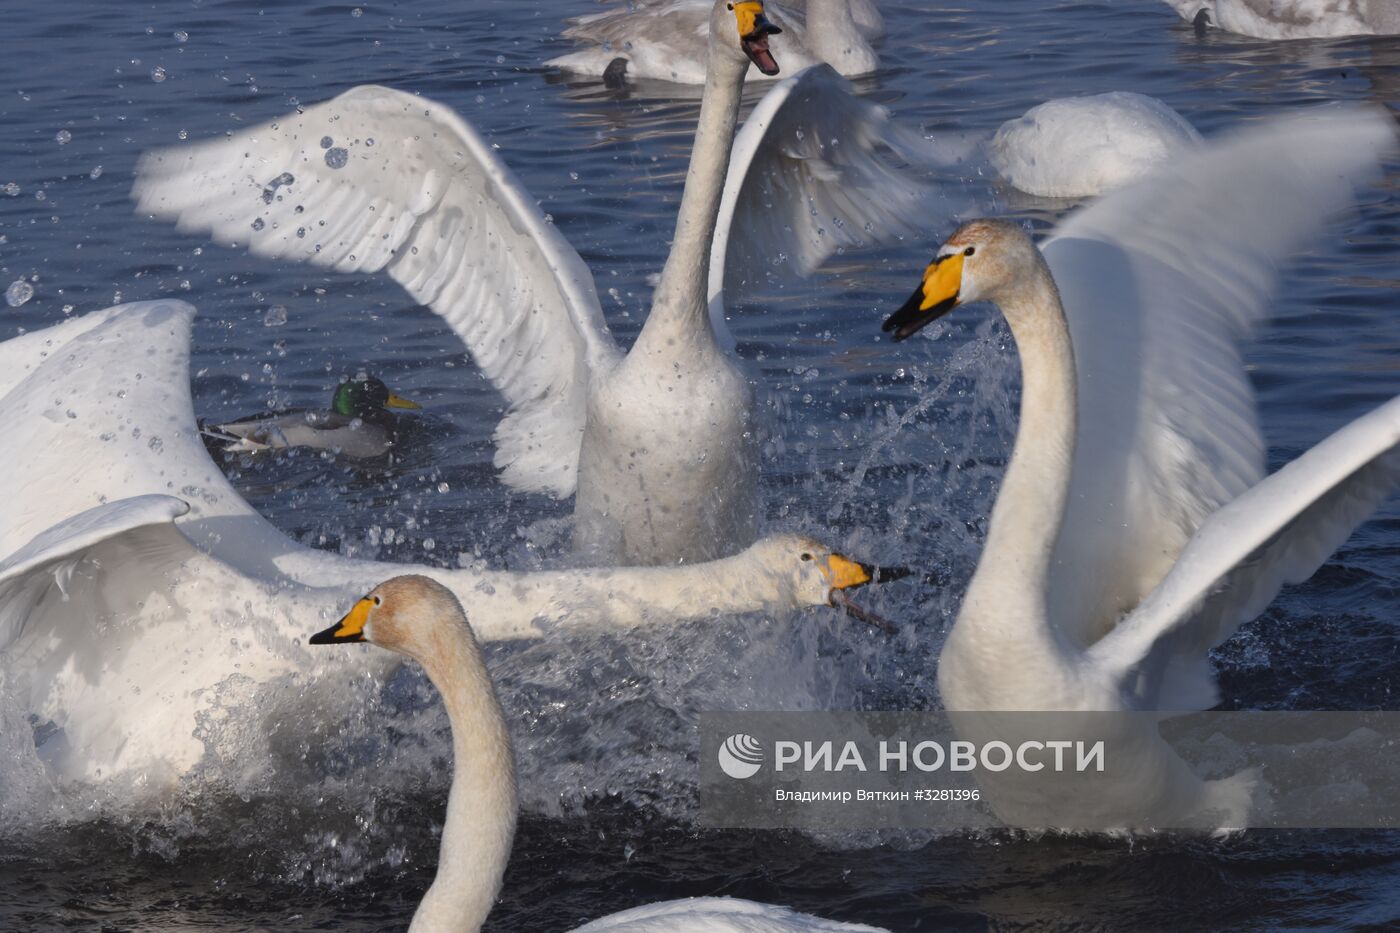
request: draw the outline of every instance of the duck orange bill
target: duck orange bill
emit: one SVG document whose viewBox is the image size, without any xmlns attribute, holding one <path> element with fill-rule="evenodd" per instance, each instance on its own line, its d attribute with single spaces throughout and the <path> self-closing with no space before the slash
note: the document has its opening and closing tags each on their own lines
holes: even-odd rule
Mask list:
<svg viewBox="0 0 1400 933">
<path fill-rule="evenodd" d="M 400 409 L 421 410 L 421 405 L 409 399 L 391 393 L 385 403 L 387 407 Z"/>
<path fill-rule="evenodd" d="M 314 645 L 361 642 L 365 641 L 363 630 L 373 605 L 373 600 L 367 597 L 358 601 L 348 614 L 334 625 L 311 636 L 308 642 Z"/>
<path fill-rule="evenodd" d="M 926 269 L 923 282 L 903 306 L 887 318 L 882 327 L 883 332 L 893 332 L 895 342 L 902 341 L 949 312 L 959 304 L 964 254 L 959 252 L 934 260 Z"/>
<path fill-rule="evenodd" d="M 876 614 L 856 604 L 847 591 L 868 584 L 877 578 L 877 572 L 874 568 L 833 553 L 827 560 L 826 574 L 830 587 L 828 599 L 831 606 L 843 608 L 848 615 L 872 625 L 892 635 L 896 630 L 893 624 Z"/>
<path fill-rule="evenodd" d="M 749 59 L 763 74 L 771 76 L 779 73 L 779 66 L 768 48 L 768 36 L 783 32 L 766 19 L 762 2 L 755 0 L 734 3 L 732 8 L 736 18 L 741 47 Z"/>
</svg>

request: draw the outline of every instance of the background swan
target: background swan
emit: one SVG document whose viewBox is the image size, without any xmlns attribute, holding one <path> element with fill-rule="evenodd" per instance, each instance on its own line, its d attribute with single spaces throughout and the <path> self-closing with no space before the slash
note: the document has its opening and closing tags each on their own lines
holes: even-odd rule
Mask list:
<svg viewBox="0 0 1400 933">
<path fill-rule="evenodd" d="M 195 730 L 198 717 L 217 704 L 279 711 L 289 696 L 266 685 L 293 672 L 314 673 L 301 688 L 314 693 L 349 671 L 345 659 L 305 658 L 299 630 L 369 574 L 381 576 L 411 569 L 449 585 L 480 618 L 480 635 L 487 640 L 537 637 L 552 626 L 643 626 L 722 613 L 837 601 L 866 572 L 814 542 L 795 536 L 772 536 L 721 562 L 687 566 L 510 573 L 404 565 L 352 559 L 297 544 L 257 514 L 212 462 L 200 438 L 191 405 L 188 364 L 193 307 L 175 300 L 119 306 L 0 343 L 0 414 L 12 443 L 29 452 L 0 473 L 0 497 L 8 503 L 0 527 L 0 677 L 38 722 L 52 724 L 39 749 L 54 780 L 106 780 L 121 774 L 143 774 L 149 788 L 190 769 L 205 752 Z"/>
<path fill-rule="evenodd" d="M 1143 176 L 1158 166 L 1193 150 L 1202 137 L 1181 115 L 1160 100 L 1131 92 L 1110 92 L 1105 94 L 1050 100 L 1001 125 L 986 147 L 995 170 L 1019 190 L 1038 196 L 1071 198 L 1095 196 Z"/>
<path fill-rule="evenodd" d="M 550 59 L 545 65 L 584 75 L 601 76 L 617 58 L 625 59 L 627 76 L 693 84 L 705 84 L 706 60 L 694 37 L 709 35 L 712 3 L 708 0 L 663 0 L 645 5 L 625 4 L 610 10 L 575 18 L 562 35 L 584 48 Z M 842 0 L 809 0 L 800 8 L 778 3 L 766 4 L 770 20 L 783 31 L 771 39 L 771 46 L 784 71 L 789 74 L 824 62 L 844 76 L 874 73 L 880 61 L 867 39 L 875 29 L 883 29 L 883 21 L 869 0 L 856 8 Z M 774 77 L 753 66 L 747 76 L 751 81 Z"/>
<path fill-rule="evenodd" d="M 847 4 L 857 29 L 865 36 L 872 39 L 884 36 L 886 31 L 883 17 L 875 0 L 850 0 Z M 780 5 L 783 10 L 789 9 L 806 12 L 807 0 L 782 0 Z M 637 8 L 667 5 L 675 0 L 630 0 L 632 6 Z M 600 4 L 612 4 L 617 0 L 596 0 Z"/>
<path fill-rule="evenodd" d="M 1290 39 L 1371 34 L 1387 35 L 1400 33 L 1400 5 L 1391 0 L 1166 0 L 1187 22 L 1193 22 L 1203 10 L 1209 18 L 1208 24 L 1227 31 L 1263 39 Z"/>
<path fill-rule="evenodd" d="M 450 109 L 401 92 L 367 86 L 227 140 L 147 155 L 134 190 L 139 209 L 270 256 L 296 258 L 345 271 L 383 269 L 454 328 L 510 407 L 494 435 L 503 480 L 517 488 L 564 496 L 575 492 L 576 544 L 597 561 L 640 564 L 706 559 L 743 548 L 757 535 L 757 470 L 752 386 L 711 323 L 723 314 L 710 267 L 747 57 L 740 49 L 734 14 L 719 0 L 710 41 L 711 66 L 674 239 L 646 324 L 625 358 L 609 334 L 588 269 L 488 145 Z M 798 270 L 851 242 L 906 230 L 928 205 L 926 194 L 885 167 L 886 122 L 882 109 L 854 100 L 827 68 L 806 73 L 779 91 L 794 109 L 781 108 L 738 149 L 732 176 L 741 179 L 723 216 L 727 229 L 763 232 L 762 250 L 729 252 L 730 262 L 757 265 L 766 257 L 793 256 Z M 815 142 L 792 144 L 814 99 L 828 101 Z"/>
<path fill-rule="evenodd" d="M 983 552 L 939 661 L 938 687 L 948 710 L 1184 711 L 1209 708 L 1218 700 L 1206 652 L 1267 606 L 1283 584 L 1307 578 L 1400 481 L 1400 398 L 1362 417 L 1267 479 L 1253 398 L 1237 345 L 1264 314 L 1278 263 L 1352 196 L 1352 185 L 1372 175 L 1396 140 L 1388 114 L 1342 109 L 1273 122 L 1213 146 L 1074 215 L 1039 252 L 1019 228 L 1001 221 L 964 224 L 941 249 L 912 298 L 884 324 L 901 340 L 960 303 L 987 300 L 999 305 L 1015 339 L 1022 366 L 1021 414 L 1016 443 L 992 513 Z M 1240 825 L 1248 806 L 1247 779 L 1201 784 L 1142 720 L 1119 719 L 1134 770 L 1092 793 L 1093 820 L 1115 812 L 1124 825 L 1163 825 L 1206 807 L 1223 812 L 1224 826 Z M 1084 807 L 1084 782 L 1065 799 L 1047 799 L 1039 781 L 1035 788 L 999 786 L 992 798 L 998 814 L 1018 825 L 1042 826 L 1049 813 L 1073 826 L 1076 800 Z"/>
<path fill-rule="evenodd" d="M 437 874 L 414 914 L 410 932 L 478 931 L 490 912 L 499 891 L 513 843 L 518 805 L 513 749 L 496 692 L 468 618 L 453 593 L 425 576 L 398 576 L 379 585 L 358 601 L 344 618 L 309 639 L 313 646 L 368 641 L 417 660 L 438 690 L 448 714 L 453 744 L 453 776 L 442 833 Z M 801 933 L 805 931 L 880 933 L 876 928 L 828 921 L 770 905 L 726 898 L 699 898 L 654 904 L 606 917 L 580 927 L 580 931 L 631 933 L 666 930 L 699 933 Z"/>
</svg>

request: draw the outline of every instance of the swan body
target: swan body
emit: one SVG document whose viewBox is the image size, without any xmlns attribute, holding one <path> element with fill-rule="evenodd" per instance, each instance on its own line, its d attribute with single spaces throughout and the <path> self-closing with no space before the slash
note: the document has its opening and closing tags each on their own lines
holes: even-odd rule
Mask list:
<svg viewBox="0 0 1400 933">
<path fill-rule="evenodd" d="M 1208 24 L 1229 32 L 1264 39 L 1290 39 L 1368 35 L 1400 35 L 1400 6 L 1390 0 L 1166 0 L 1187 22 L 1195 22 L 1203 10 L 1208 18 Z"/>
<path fill-rule="evenodd" d="M 630 4 L 574 19 L 563 35 L 583 47 L 545 62 L 550 66 L 574 73 L 600 77 L 619 57 L 627 62 L 627 76 L 689 84 L 704 84 L 708 63 L 694 39 L 708 35 L 711 21 L 711 0 L 665 0 L 645 5 Z M 877 10 L 869 1 L 854 9 L 843 0 L 808 0 L 802 12 L 775 3 L 767 4 L 773 23 L 783 31 L 772 39 L 772 50 L 784 69 L 792 73 L 824 62 L 846 77 L 875 72 L 880 60 L 867 40 L 871 30 L 884 27 Z M 749 69 L 748 80 L 772 79 L 755 66 Z M 856 19 L 859 12 L 864 28 Z"/>
<path fill-rule="evenodd" d="M 1200 134 L 1172 108 L 1153 98 L 1129 92 L 1114 92 L 1086 97 L 1057 99 L 1038 105 L 1022 116 L 1002 124 L 986 147 L 992 163 L 1001 176 L 1021 191 L 1038 196 L 1072 198 L 1095 196 L 1143 176 L 1157 166 L 1186 154 L 1200 144 Z"/>
<path fill-rule="evenodd" d="M 270 256 L 300 259 L 348 272 L 384 270 L 452 326 L 509 406 L 495 433 L 501 479 L 517 489 L 576 497 L 575 544 L 591 561 L 632 565 L 702 560 L 736 552 L 756 537 L 758 481 L 753 390 L 743 369 L 728 351 L 720 279 L 711 276 L 712 250 L 734 229 L 741 243 L 763 231 L 760 250 L 731 250 L 720 264 L 735 286 L 758 281 L 763 256 L 792 255 L 791 269 L 799 272 L 852 241 L 893 235 L 909 228 L 928 200 L 885 165 L 884 144 L 894 136 L 882 109 L 861 101 L 824 65 L 775 87 L 778 102 L 754 132 L 745 131 L 730 157 L 747 57 L 736 31 L 736 13 L 714 3 L 709 75 L 673 243 L 642 333 L 625 357 L 608 332 L 590 272 L 487 142 L 449 108 L 401 92 L 366 86 L 228 139 L 146 155 L 133 192 L 139 209 Z M 802 121 L 814 114 L 828 135 L 803 143 Z"/>
<path fill-rule="evenodd" d="M 369 592 L 342 619 L 309 639 L 314 646 L 368 641 L 416 660 L 436 687 L 447 711 L 453 740 L 453 776 L 442 833 L 437 875 L 414 915 L 409 933 L 476 933 L 484 923 L 499 892 L 513 842 L 518 806 L 513 749 L 501 707 L 468 617 L 451 591 L 427 577 L 408 575 L 387 580 Z M 623 912 L 585 925 L 579 931 L 634 933 L 684 930 L 696 933 L 842 933 L 880 933 L 873 927 L 829 922 L 780 907 L 729 898 L 696 898 L 659 903 Z"/>
<path fill-rule="evenodd" d="M 869 574 L 814 542 L 786 534 L 764 538 L 732 557 L 692 566 L 504 572 L 399 565 L 350 558 L 301 546 L 265 521 L 234 489 L 210 458 L 200 438 L 191 403 L 188 363 L 193 307 L 176 300 L 113 307 L 0 343 L 0 411 L 12 441 L 30 452 L 0 475 L 0 493 L 9 504 L 0 523 L 0 677 L 37 721 L 53 726 L 39 751 L 55 780 L 95 781 L 144 772 L 153 788 L 188 771 L 205 752 L 196 732 L 197 719 L 215 705 L 275 710 L 279 678 L 307 676 L 309 689 L 348 667 L 345 659 L 305 658 L 299 628 L 365 578 L 409 570 L 433 577 L 452 589 L 479 618 L 479 635 L 486 640 L 533 638 L 559 626 L 644 627 L 686 618 L 843 601 L 843 590 Z"/>
<path fill-rule="evenodd" d="M 975 221 L 962 227 L 942 247 L 913 298 L 885 324 L 900 340 L 958 304 L 988 299 L 1001 309 L 1015 340 L 1023 372 L 1021 415 L 1015 446 L 993 510 L 981 559 L 939 660 L 938 685 L 947 710 L 960 712 L 959 730 L 978 728 L 977 711 L 1181 711 L 1207 709 L 1218 701 L 1206 653 L 1262 610 L 1285 583 L 1305 580 L 1400 481 L 1400 398 L 1344 428 L 1272 476 L 1265 477 L 1256 410 L 1237 346 L 1265 312 L 1278 265 L 1326 216 L 1350 203 L 1353 186 L 1371 176 L 1395 143 L 1395 128 L 1383 113 L 1338 109 L 1266 124 L 1208 148 L 1096 202 L 1069 219 L 1039 251 L 1019 228 L 1005 222 Z M 1000 816 L 1020 826 L 1038 826 L 1089 804 L 1091 825 L 1166 825 L 1213 810 L 1225 826 L 1242 826 L 1248 811 L 1248 774 L 1223 783 L 1197 780 L 1158 737 L 1152 718 L 1106 717 L 1130 769 L 1087 798 L 1084 785 L 1047 804 L 1044 783 L 1018 788 L 1010 777 L 989 795 Z"/>
</svg>

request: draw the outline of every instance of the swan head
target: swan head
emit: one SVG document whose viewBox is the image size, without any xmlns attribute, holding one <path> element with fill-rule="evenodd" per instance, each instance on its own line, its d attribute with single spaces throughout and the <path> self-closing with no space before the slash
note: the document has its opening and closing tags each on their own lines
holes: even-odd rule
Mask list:
<svg viewBox="0 0 1400 933">
<path fill-rule="evenodd" d="M 419 575 L 402 575 L 390 579 L 378 585 L 357 602 L 340 621 L 309 638 L 310 645 L 368 642 L 424 662 L 448 654 L 443 650 L 442 639 L 449 634 L 448 626 L 470 627 L 460 603 L 450 590 L 429 578 Z"/>
<path fill-rule="evenodd" d="M 361 374 L 340 384 L 333 394 L 332 409 L 339 414 L 349 417 L 365 417 L 387 408 L 420 409 L 420 404 L 392 393 L 384 383 L 377 378 Z"/>
<path fill-rule="evenodd" d="M 779 67 L 768 47 L 768 36 L 783 32 L 766 18 L 764 4 L 759 0 L 717 0 L 711 13 L 711 54 L 722 54 L 737 62 L 752 62 L 765 76 L 779 73 Z"/>
<path fill-rule="evenodd" d="M 855 604 L 849 592 L 872 582 L 883 582 L 905 576 L 906 572 L 889 568 L 876 568 L 853 560 L 832 550 L 814 539 L 799 535 L 781 534 L 768 536 L 756 542 L 740 555 L 746 564 L 763 568 L 790 596 L 796 607 L 829 606 L 844 608 L 849 615 L 889 632 L 894 632 L 894 626 L 885 619 Z"/>
<path fill-rule="evenodd" d="M 881 330 L 893 333 L 895 342 L 905 339 L 960 305 L 985 300 L 997 302 L 1002 290 L 1017 285 L 1021 270 L 1033 267 L 1043 261 L 1030 237 L 1015 223 L 999 220 L 975 220 L 962 225 L 946 240 L 924 272 L 921 283 L 907 302 L 884 322 Z"/>
</svg>

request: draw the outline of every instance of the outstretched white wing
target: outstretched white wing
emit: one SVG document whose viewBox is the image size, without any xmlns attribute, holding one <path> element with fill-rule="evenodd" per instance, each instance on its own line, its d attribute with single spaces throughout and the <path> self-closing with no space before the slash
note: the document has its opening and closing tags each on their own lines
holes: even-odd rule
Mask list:
<svg viewBox="0 0 1400 933">
<path fill-rule="evenodd" d="M 133 193 L 140 211 L 177 221 L 181 229 L 211 233 L 217 239 L 268 256 L 303 260 L 345 272 L 386 271 L 419 302 L 433 308 L 461 338 L 482 370 L 507 399 L 510 410 L 496 430 L 496 464 L 510 486 L 565 496 L 573 491 L 590 373 L 615 362 L 617 351 L 604 322 L 590 272 L 514 176 L 471 126 L 444 105 L 391 89 L 363 85 L 328 101 L 222 140 L 148 153 L 141 161 Z"/>
<path fill-rule="evenodd" d="M 1050 616 L 1070 638 L 1089 644 L 1158 585 L 1204 519 L 1262 479 L 1265 461 L 1253 394 L 1240 357 L 1240 344 L 1264 315 L 1282 261 L 1351 200 L 1355 185 L 1376 174 L 1381 156 L 1395 145 L 1394 123 L 1382 112 L 1348 108 L 1328 108 L 1254 127 L 1175 162 L 1149 178 L 1109 194 L 1069 219 L 1043 249 L 1066 306 L 1079 376 L 1079 429 L 1068 512 L 1056 547 Z"/>
<path fill-rule="evenodd" d="M 847 81 L 827 65 L 817 65 L 775 85 L 753 110 L 735 139 L 711 253 L 709 296 L 713 315 L 720 293 L 750 290 L 774 280 L 808 275 L 837 250 L 886 241 L 925 227 L 938 191 L 900 164 L 905 161 L 924 161 L 928 151 L 916 135 L 893 124 L 885 108 L 856 96 Z"/>
<path fill-rule="evenodd" d="M 1138 609 L 1089 650 L 1088 659 L 1120 682 L 1127 707 L 1151 710 L 1205 709 L 1217 701 L 1205 653 L 1267 607 L 1283 585 L 1305 581 L 1400 483 L 1400 398 L 1395 399 L 1337 432 L 1211 516 L 1192 539 L 1169 574 Z"/>
<path fill-rule="evenodd" d="M 105 546 L 115 560 L 93 562 L 119 583 L 123 574 L 113 574 L 112 564 L 127 566 L 135 562 L 143 579 L 168 557 L 194 553 L 187 540 L 173 530 L 173 519 L 188 512 L 189 506 L 178 498 L 155 494 L 129 498 L 93 507 L 59 522 L 0 560 L 0 655 L 21 635 L 37 607 L 52 589 L 66 598 L 76 569 L 95 551 Z"/>
</svg>

